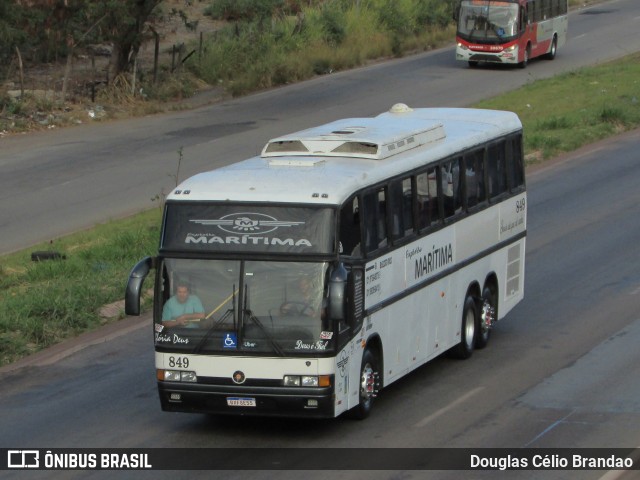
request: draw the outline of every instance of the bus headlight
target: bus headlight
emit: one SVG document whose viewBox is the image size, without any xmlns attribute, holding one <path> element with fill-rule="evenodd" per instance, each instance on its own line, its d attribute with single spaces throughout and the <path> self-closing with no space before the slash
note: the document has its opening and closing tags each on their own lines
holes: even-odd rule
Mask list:
<svg viewBox="0 0 640 480">
<path fill-rule="evenodd" d="M 193 383 L 197 382 L 197 374 L 193 371 L 187 371 L 165 370 L 157 369 L 157 379 L 160 381 L 183 382 L 189 382 Z"/>
<path fill-rule="evenodd" d="M 313 376 L 305 375 L 285 375 L 283 379 L 283 385 L 287 387 L 327 387 L 331 386 L 331 377 L 328 375 Z"/>
<path fill-rule="evenodd" d="M 302 376 L 301 379 L 301 386 L 306 387 L 317 387 L 319 382 L 318 381 L 318 377 L 316 376 Z"/>
<path fill-rule="evenodd" d="M 284 386 L 291 387 L 295 387 L 300 386 L 300 382 L 301 380 L 300 376 L 287 375 L 285 376 L 284 377 Z"/>
<path fill-rule="evenodd" d="M 457 45 L 458 47 L 459 48 L 463 50 L 468 50 L 468 47 L 465 45 L 459 42 Z"/>
</svg>

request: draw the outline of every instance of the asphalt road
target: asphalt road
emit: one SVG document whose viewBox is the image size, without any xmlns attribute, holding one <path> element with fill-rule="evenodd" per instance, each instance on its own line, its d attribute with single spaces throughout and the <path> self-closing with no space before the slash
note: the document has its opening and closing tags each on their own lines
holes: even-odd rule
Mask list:
<svg viewBox="0 0 640 480">
<path fill-rule="evenodd" d="M 527 69 L 507 68 L 488 68 L 470 69 L 463 63 L 455 61 L 453 47 L 323 77 L 197 110 L 110 123 L 87 125 L 54 131 L 0 138 L 0 254 L 16 250 L 112 219 L 153 207 L 152 198 L 171 191 L 178 166 L 178 149 L 184 153 L 179 178 L 256 155 L 270 138 L 343 117 L 377 115 L 400 101 L 417 107 L 463 106 L 538 79 L 640 50 L 640 6 L 635 0 L 617 0 L 572 13 L 567 46 L 559 50 L 556 61 L 534 60 Z"/>
<path fill-rule="evenodd" d="M 221 417 L 160 412 L 155 383 L 150 319 L 142 319 L 122 331 L 68 355 L 63 353 L 0 374 L 0 448 L 68 448 L 229 447 L 246 456 L 246 447 L 304 447 L 318 449 L 304 455 L 323 455 L 321 448 L 338 447 L 519 447 L 544 448 L 571 447 L 632 447 L 640 445 L 640 317 L 637 310 L 640 298 L 640 162 L 637 155 L 640 131 L 635 131 L 528 173 L 528 231 L 525 300 L 495 327 L 488 348 L 477 352 L 467 362 L 440 357 L 385 389 L 378 398 L 371 417 L 361 422 L 341 418 L 323 421 Z M 299 478 L 301 473 L 273 471 L 175 472 L 137 472 L 134 478 L 207 478 L 244 479 Z M 423 479 L 495 478 L 495 472 L 370 471 L 366 475 L 375 479 Z M 605 471 L 509 472 L 509 479 L 602 479 Z M 325 472 L 304 472 L 305 479 L 361 479 L 362 471 Z M 100 472 L 40 472 L 56 478 L 99 478 Z"/>
</svg>

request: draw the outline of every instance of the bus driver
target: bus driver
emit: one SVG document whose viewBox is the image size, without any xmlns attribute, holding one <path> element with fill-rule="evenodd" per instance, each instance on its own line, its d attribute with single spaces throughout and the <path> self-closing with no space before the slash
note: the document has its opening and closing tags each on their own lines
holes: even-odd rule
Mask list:
<svg viewBox="0 0 640 480">
<path fill-rule="evenodd" d="M 186 325 L 190 328 L 195 328 L 197 325 L 193 322 L 198 322 L 205 318 L 204 308 L 199 298 L 195 295 L 191 295 L 189 285 L 185 282 L 178 282 L 176 290 L 176 294 L 169 299 L 165 304 L 163 308 L 162 319 L 162 324 L 167 327 L 173 327 Z"/>
<path fill-rule="evenodd" d="M 299 301 L 286 301 L 281 305 L 280 310 L 283 315 L 301 315 L 310 317 L 314 317 L 319 314 L 323 314 L 322 303 L 322 291 L 315 287 L 310 279 L 306 277 L 301 277 L 299 281 L 298 286 L 301 296 Z"/>
</svg>

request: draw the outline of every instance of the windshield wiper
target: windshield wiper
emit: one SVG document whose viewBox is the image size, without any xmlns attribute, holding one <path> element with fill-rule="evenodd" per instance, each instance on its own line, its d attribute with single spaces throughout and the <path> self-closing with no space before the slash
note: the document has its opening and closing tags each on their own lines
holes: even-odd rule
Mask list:
<svg viewBox="0 0 640 480">
<path fill-rule="evenodd" d="M 254 323 L 263 334 L 272 346 L 275 352 L 280 356 L 284 356 L 284 353 L 281 347 L 269 333 L 262 323 L 255 315 L 249 307 L 249 288 L 245 287 L 244 307 L 242 311 L 242 328 L 239 330 L 244 331 L 244 319 L 247 318 Z M 243 339 L 240 339 L 239 342 L 240 343 Z"/>
<path fill-rule="evenodd" d="M 255 316 L 251 310 L 247 309 L 243 311 L 243 315 L 248 317 L 259 329 L 270 343 L 276 353 L 280 356 L 284 356 L 284 353 L 281 347 L 269 333 L 260 320 Z"/>
</svg>

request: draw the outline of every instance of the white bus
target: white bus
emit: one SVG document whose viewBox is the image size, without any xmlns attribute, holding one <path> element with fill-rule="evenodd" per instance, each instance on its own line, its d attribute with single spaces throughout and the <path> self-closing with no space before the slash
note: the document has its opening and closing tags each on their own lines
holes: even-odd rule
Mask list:
<svg viewBox="0 0 640 480">
<path fill-rule="evenodd" d="M 413 109 L 399 103 L 375 118 L 348 118 L 268 141 L 260 156 L 195 176 L 179 185 L 166 201 L 158 256 L 142 259 L 132 270 L 126 292 L 126 313 L 140 314 L 140 292 L 145 276 L 155 267 L 154 330 L 157 383 L 163 411 L 311 417 L 334 417 L 348 411 L 360 419 L 368 416 L 378 391 L 447 350 L 465 359 L 488 342 L 491 327 L 523 298 L 526 224 L 526 201 L 521 124 L 515 113 L 469 109 Z"/>
</svg>

